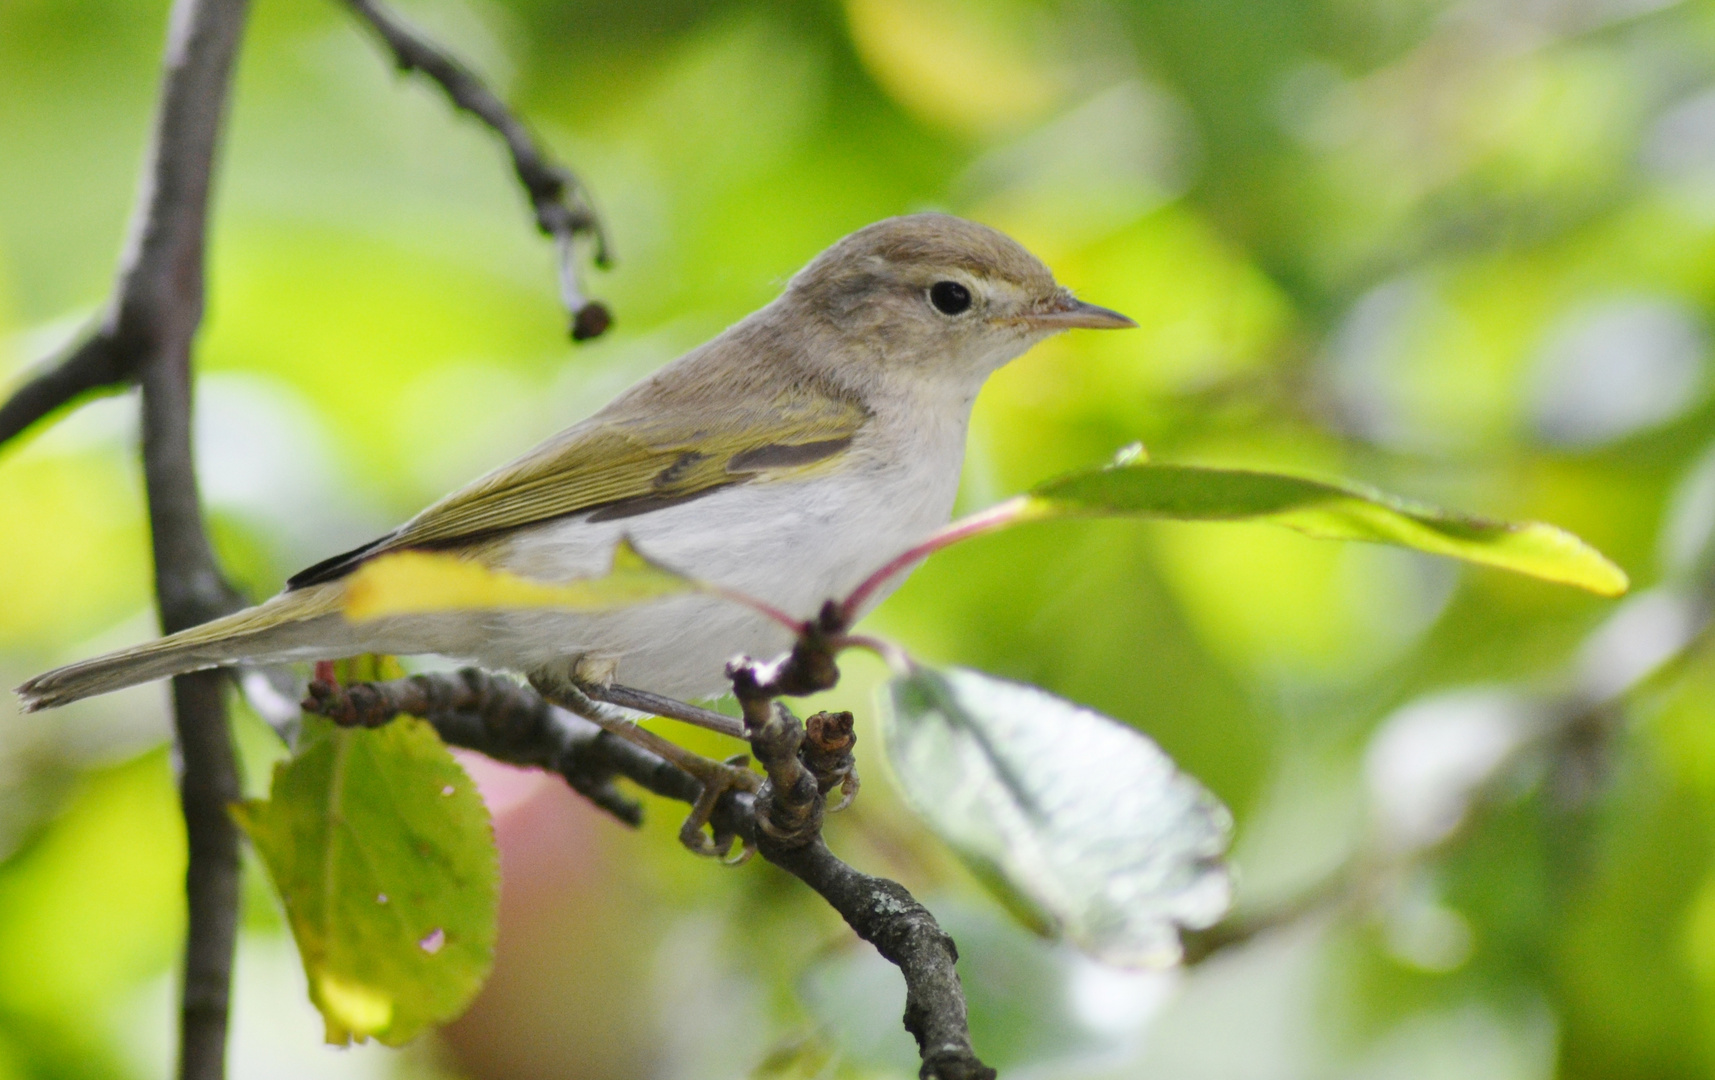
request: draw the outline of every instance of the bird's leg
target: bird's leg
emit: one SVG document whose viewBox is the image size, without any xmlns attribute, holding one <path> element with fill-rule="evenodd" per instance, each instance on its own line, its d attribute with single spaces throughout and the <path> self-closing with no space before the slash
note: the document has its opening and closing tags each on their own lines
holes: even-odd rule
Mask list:
<svg viewBox="0 0 1715 1080">
<path fill-rule="evenodd" d="M 639 689 L 609 683 L 581 686 L 585 693 L 594 700 L 680 721 L 741 740 L 747 737 L 743 721 L 702 707 Z"/>
<path fill-rule="evenodd" d="M 703 789 L 680 830 L 680 841 L 695 853 L 725 858 L 737 837 L 704 832 L 719 800 L 730 791 L 755 792 L 760 788 L 762 779 L 748 767 L 749 757 L 741 754 L 722 763 L 692 752 L 638 725 L 635 720 L 594 697 L 602 688 L 575 684 L 572 680 L 532 679 L 532 684 L 547 700 L 595 723 L 611 733 L 657 755 L 693 776 Z M 742 862 L 751 856 L 753 849 L 747 844 L 732 862 Z"/>
</svg>

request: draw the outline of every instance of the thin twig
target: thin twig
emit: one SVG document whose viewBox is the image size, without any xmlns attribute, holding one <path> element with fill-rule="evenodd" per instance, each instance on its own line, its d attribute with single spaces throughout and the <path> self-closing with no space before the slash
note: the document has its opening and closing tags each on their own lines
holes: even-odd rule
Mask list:
<svg viewBox="0 0 1715 1080">
<path fill-rule="evenodd" d="M 934 553 L 961 541 L 1011 525 L 1031 511 L 1028 496 L 1019 496 L 953 522 L 937 531 L 924 541 L 893 558 L 862 581 L 837 607 L 837 621 L 841 630 L 855 622 L 876 592 Z"/>
<path fill-rule="evenodd" d="M 378 727 L 402 713 L 427 719 L 449 744 L 471 749 L 504 763 L 542 768 L 561 775 L 571 787 L 626 824 L 635 826 L 641 822 L 641 806 L 615 789 L 612 781 L 621 775 L 657 794 L 694 804 L 701 794 L 698 780 L 659 756 L 612 734 L 590 720 L 551 703 L 531 687 L 469 667 L 454 673 L 421 674 L 384 682 L 345 685 L 312 680 L 302 708 L 346 726 Z M 717 813 L 717 822 L 733 834 L 731 809 Z M 750 818 L 744 817 L 747 840 Z"/>
<path fill-rule="evenodd" d="M 1402 846 L 1395 837 L 1375 836 L 1315 885 L 1269 909 L 1236 915 L 1212 927 L 1184 935 L 1184 961 L 1188 966 L 1277 930 L 1310 920 L 1371 914 L 1392 896 L 1391 884 L 1467 841 L 1496 807 L 1515 797 L 1521 775 L 1544 774 L 1549 793 L 1564 806 L 1583 806 L 1597 794 L 1610 764 L 1604 759 L 1629 716 L 1632 702 L 1673 677 L 1709 640 L 1715 608 L 1715 565 L 1704 567 L 1700 577 L 1667 586 L 1685 604 L 1684 619 L 1655 662 L 1639 668 L 1635 657 L 1606 655 L 1587 646 L 1576 662 L 1549 683 L 1555 687 L 1576 686 L 1580 690 L 1539 690 L 1524 694 L 1525 707 L 1539 718 L 1528 736 L 1522 739 L 1474 785 L 1461 793 L 1463 806 L 1459 823 L 1433 839 Z M 1628 678 L 1595 691 L 1588 685 L 1591 668 L 1619 668 Z M 1629 640 L 1617 646 L 1624 653 L 1636 644 Z"/>
<path fill-rule="evenodd" d="M 441 86 L 455 107 L 470 113 L 497 132 L 506 143 L 516 175 L 532 205 L 539 229 L 554 240 L 559 258 L 559 283 L 563 302 L 572 316 L 571 337 L 579 342 L 600 335 L 611 325 L 611 314 L 601 302 L 584 297 L 578 282 L 576 254 L 578 238 L 587 236 L 593 244 L 595 265 L 605 268 L 610 262 L 609 242 L 577 176 L 550 156 L 522 121 L 469 68 L 378 0 L 345 0 L 350 8 L 377 32 L 401 71 L 418 71 Z"/>
</svg>

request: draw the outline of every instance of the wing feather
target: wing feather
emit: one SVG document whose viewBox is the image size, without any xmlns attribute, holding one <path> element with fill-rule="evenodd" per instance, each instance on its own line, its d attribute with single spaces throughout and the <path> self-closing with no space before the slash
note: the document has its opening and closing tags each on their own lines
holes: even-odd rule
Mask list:
<svg viewBox="0 0 1715 1080">
<path fill-rule="evenodd" d="M 390 535 L 310 568 L 289 580 L 288 587 L 297 588 L 342 577 L 362 562 L 386 552 L 408 548 L 443 547 L 590 510 L 593 518 L 612 519 L 686 501 L 731 485 L 790 475 L 812 467 L 849 446 L 870 414 L 858 401 L 809 385 L 797 383 L 758 403 L 758 408 L 732 410 L 713 416 L 702 430 L 669 434 L 661 410 L 611 408 L 551 439 L 520 458 L 429 507 Z"/>
</svg>

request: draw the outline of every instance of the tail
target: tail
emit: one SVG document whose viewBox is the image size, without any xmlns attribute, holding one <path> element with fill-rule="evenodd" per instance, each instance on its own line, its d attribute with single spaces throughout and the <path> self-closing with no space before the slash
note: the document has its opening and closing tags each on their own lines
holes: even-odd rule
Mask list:
<svg viewBox="0 0 1715 1080">
<path fill-rule="evenodd" d="M 257 606 L 139 646 L 65 666 L 31 679 L 16 689 L 26 712 L 55 707 L 77 700 L 178 674 L 245 661 L 272 662 L 342 655 L 348 630 L 339 613 L 343 589 L 341 582 L 284 592 Z"/>
</svg>

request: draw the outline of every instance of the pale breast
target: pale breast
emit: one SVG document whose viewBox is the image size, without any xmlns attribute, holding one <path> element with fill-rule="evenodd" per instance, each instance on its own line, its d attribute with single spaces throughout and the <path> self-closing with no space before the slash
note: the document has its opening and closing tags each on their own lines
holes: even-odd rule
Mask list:
<svg viewBox="0 0 1715 1080">
<path fill-rule="evenodd" d="M 518 531 L 497 552 L 497 563 L 517 573 L 543 580 L 562 580 L 605 572 L 616 540 L 626 535 L 643 554 L 681 573 L 756 597 L 802 619 L 812 616 L 826 600 L 841 598 L 878 567 L 946 522 L 956 494 L 963 439 L 963 423 L 951 431 L 917 430 L 909 448 L 879 440 L 855 447 L 848 466 L 802 479 L 763 480 L 725 488 L 688 502 L 610 521 L 589 522 L 582 515 Z M 668 694 L 704 698 L 724 691 L 724 662 L 737 653 L 769 656 L 791 644 L 789 633 L 743 606 L 708 596 L 692 595 L 594 616 L 535 611 L 502 613 L 489 619 L 476 655 L 483 662 L 528 671 L 563 664 L 584 655 L 617 661 L 617 680 Z"/>
</svg>

